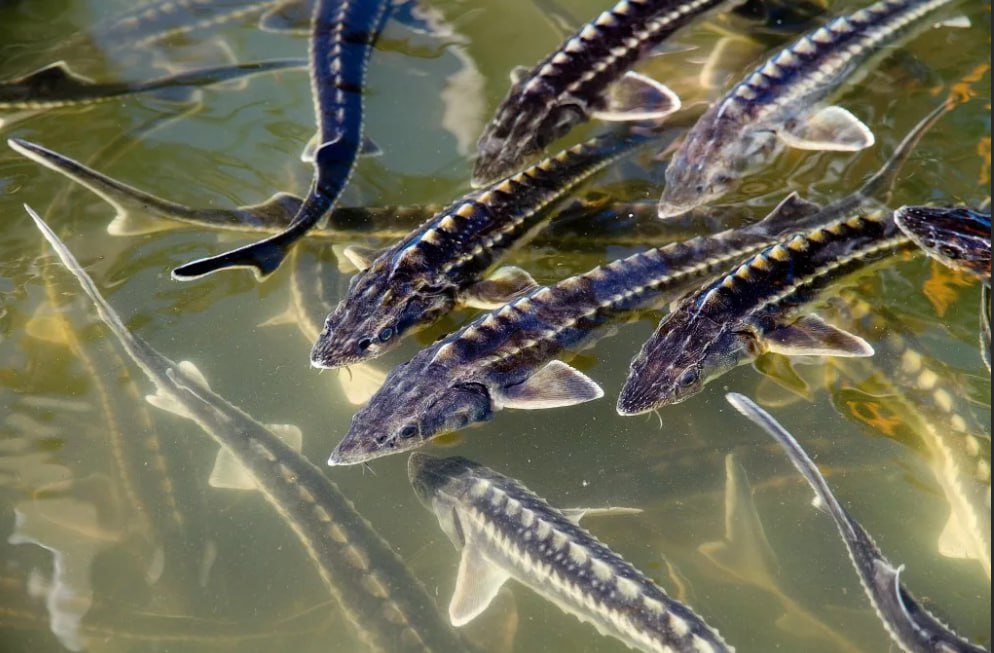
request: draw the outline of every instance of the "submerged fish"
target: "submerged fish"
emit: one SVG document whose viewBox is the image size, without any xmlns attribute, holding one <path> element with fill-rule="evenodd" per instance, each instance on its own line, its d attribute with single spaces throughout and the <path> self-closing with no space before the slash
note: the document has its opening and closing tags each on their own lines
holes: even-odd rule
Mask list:
<svg viewBox="0 0 994 653">
<path fill-rule="evenodd" d="M 964 208 L 951 208 L 916 206 L 903 206 L 895 214 L 895 222 L 911 239 L 929 255 L 952 269 L 971 275 L 990 285 L 991 275 L 991 215 Z"/>
<path fill-rule="evenodd" d="M 37 110 L 105 102 L 124 96 L 176 88 L 209 85 L 253 75 L 282 70 L 304 68 L 307 62 L 302 59 L 275 59 L 247 63 L 199 68 L 140 82 L 97 82 L 74 73 L 64 62 L 60 61 L 18 78 L 0 83 L 0 111 L 13 110 Z"/>
<path fill-rule="evenodd" d="M 989 579 L 991 573 L 990 430 L 976 418 L 967 400 L 968 392 L 957 381 L 953 370 L 923 353 L 924 349 L 910 331 L 907 320 L 867 301 L 852 290 L 843 289 L 834 304 L 840 316 L 862 335 L 878 337 L 875 358 L 861 361 L 832 361 L 845 377 L 860 386 L 869 378 L 873 405 L 877 406 L 869 419 L 851 411 L 871 426 L 891 436 L 896 426 L 906 426 L 912 434 L 911 441 L 927 455 L 935 474 L 936 481 L 950 508 L 950 516 L 938 538 L 938 551 L 944 556 L 977 560 Z"/>
<path fill-rule="evenodd" d="M 656 45 L 700 14 L 721 5 L 726 0 L 623 0 L 572 35 L 555 51 L 531 69 L 519 68 L 512 73 L 512 86 L 479 140 L 473 179 L 474 185 L 479 186 L 510 175 L 552 142 L 591 117 L 615 121 L 659 119 L 680 109 L 680 99 L 664 85 L 627 70 Z"/>
<path fill-rule="evenodd" d="M 838 106 L 819 107 L 820 103 L 852 72 L 859 62 L 896 39 L 929 14 L 954 0 L 882 0 L 847 17 L 840 17 L 795 42 L 757 68 L 705 113 L 691 130 L 672 158 L 666 170 L 666 183 L 659 205 L 659 217 L 664 218 L 679 215 L 723 195 L 744 172 L 765 162 L 784 144 L 795 148 L 824 151 L 856 151 L 873 145 L 875 139 L 871 130 L 850 112 Z"/>
<path fill-rule="evenodd" d="M 617 638 L 633 649 L 663 653 L 715 653 L 734 650 L 691 609 L 668 596 L 661 588 L 578 525 L 580 518 L 591 510 L 558 510 L 516 481 L 461 457 L 441 459 L 421 454 L 412 454 L 408 467 L 410 479 L 421 502 L 436 515 L 444 532 L 461 552 L 459 574 L 448 614 L 455 625 L 465 624 L 484 611 L 505 581 L 512 577 L 581 620 L 592 624 L 600 633 Z"/>
<path fill-rule="evenodd" d="M 367 69 L 373 46 L 386 21 L 388 0 L 318 0 L 314 9 L 310 42 L 310 73 L 318 130 L 313 158 L 315 172 L 309 191 L 290 225 L 278 234 L 252 244 L 215 256 L 197 260 L 175 268 L 171 276 L 178 280 L 189 280 L 231 267 L 248 267 L 259 278 L 265 278 L 279 267 L 290 248 L 312 228 L 334 206 L 351 175 L 363 144 L 364 120 L 363 94 Z"/>
<path fill-rule="evenodd" d="M 815 493 L 814 505 L 828 513 L 836 523 L 864 589 L 874 608 L 894 642 L 907 653 L 979 653 L 986 650 L 962 638 L 925 609 L 905 588 L 899 577 L 904 566 L 895 568 L 884 556 L 868 533 L 839 503 L 816 466 L 792 435 L 788 432 L 769 414 L 743 395 L 729 392 L 726 399 L 742 414 L 769 433 L 784 449 L 793 464 L 808 482 Z"/>
<path fill-rule="evenodd" d="M 544 210 L 587 178 L 649 139 L 646 135 L 629 134 L 623 137 L 606 135 L 568 149 L 494 185 L 464 196 L 387 250 L 376 254 L 352 250 L 360 271 L 350 282 L 348 293 L 328 317 L 311 353 L 312 366 L 334 368 L 373 358 L 396 346 L 405 335 L 438 319 L 460 302 L 490 308 L 537 286 L 529 274 L 518 268 L 503 267 L 484 280 L 482 274 L 509 250 L 542 225 L 548 214 Z"/>
<path fill-rule="evenodd" d="M 737 366 L 766 352 L 788 355 L 843 356 L 871 356 L 874 350 L 866 340 L 830 325 L 814 314 L 800 315 L 800 309 L 812 300 L 819 290 L 842 275 L 909 245 L 911 241 L 897 228 L 888 210 L 864 216 L 857 215 L 799 234 L 756 255 L 707 286 L 683 299 L 678 307 L 665 317 L 634 359 L 618 401 L 618 414 L 633 415 L 687 399 L 701 390 L 705 384 Z"/>
<path fill-rule="evenodd" d="M 422 446 L 436 436 L 488 419 L 501 408 L 540 409 L 572 405 L 599 398 L 604 393 L 594 381 L 554 357 L 588 345 L 605 323 L 672 300 L 704 279 L 776 242 L 790 231 L 830 224 L 875 201 L 872 197 L 887 187 L 921 136 L 948 108 L 942 104 L 931 112 L 905 137 L 886 164 L 856 192 L 822 208 L 791 195 L 761 221 L 745 228 L 691 239 L 642 252 L 534 291 L 477 319 L 418 353 L 413 359 L 393 369 L 369 403 L 353 416 L 348 433 L 331 455 L 329 464 L 352 464 Z"/>
<path fill-rule="evenodd" d="M 97 308 L 101 318 L 132 359 L 155 385 L 157 392 L 147 399 L 158 407 L 193 420 L 233 456 L 250 475 L 263 496 L 287 522 L 318 569 L 322 582 L 336 599 L 349 622 L 356 625 L 357 635 L 378 651 L 458 651 L 466 648 L 457 634 L 440 619 L 431 597 L 390 547 L 355 510 L 350 501 L 319 470 L 271 430 L 211 390 L 199 370 L 189 361 L 174 363 L 128 330 L 72 254 L 35 212 L 28 208 L 30 216 Z"/>
</svg>

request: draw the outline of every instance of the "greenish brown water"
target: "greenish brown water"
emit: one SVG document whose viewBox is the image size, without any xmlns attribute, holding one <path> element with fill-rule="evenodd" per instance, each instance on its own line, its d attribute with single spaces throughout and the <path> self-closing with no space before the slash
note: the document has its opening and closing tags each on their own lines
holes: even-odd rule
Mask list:
<svg viewBox="0 0 994 653">
<path fill-rule="evenodd" d="M 320 281 L 327 296 L 306 295 L 308 313 L 321 316 L 348 284 L 327 241 L 307 241 L 293 261 L 260 285 L 248 273 L 230 272 L 183 285 L 169 279 L 172 267 L 254 238 L 185 227 L 130 237 L 107 236 L 114 210 L 98 198 L 3 147 L 0 169 L 0 428 L 0 651 L 63 651 L 75 612 L 84 616 L 76 632 L 87 651 L 356 650 L 357 644 L 292 532 L 256 492 L 214 489 L 206 483 L 218 448 L 193 425 L 147 405 L 148 382 L 120 351 L 20 207 L 29 202 L 63 238 L 131 328 L 173 360 L 194 360 L 217 391 L 264 423 L 294 423 L 304 432 L 303 455 L 320 466 L 348 427 L 361 379 L 309 367 L 310 336 L 292 305 L 293 288 Z M 904 571 L 906 586 L 960 633 L 990 647 L 990 578 L 978 561 L 940 554 L 938 541 L 950 511 L 922 424 L 950 430 L 913 383 L 893 383 L 901 363 L 884 343 L 888 335 L 909 333 L 977 437 L 990 439 L 990 377 L 977 352 L 979 286 L 962 282 L 919 255 L 890 260 L 844 282 L 890 321 L 866 336 L 879 350 L 870 361 L 811 361 L 797 367 L 812 387 L 809 398 L 795 397 L 745 365 L 710 385 L 698 396 L 647 418 L 619 418 L 613 405 L 633 355 L 655 327 L 655 317 L 626 325 L 572 361 L 605 388 L 605 399 L 568 409 L 499 412 L 494 420 L 429 451 L 463 455 L 519 479 L 556 506 L 634 506 L 641 514 L 586 522 L 596 535 L 705 617 L 738 651 L 881 651 L 892 645 L 865 598 L 830 519 L 810 507 L 810 492 L 776 446 L 725 404 L 727 389 L 760 398 L 809 450 L 846 506 Z M 512 67 L 533 64 L 563 39 L 530 0 L 433 3 L 457 34 L 441 42 L 390 24 L 369 70 L 368 132 L 385 154 L 361 160 L 343 204 L 447 203 L 469 189 L 469 149 L 506 89 Z M 245 89 L 204 89 L 202 105 L 180 118 L 176 106 L 153 98 L 126 98 L 89 108 L 50 111 L 2 128 L 0 134 L 40 143 L 148 191 L 197 207 L 259 203 L 276 190 L 304 191 L 311 172 L 297 157 L 314 128 L 306 73 L 286 72 L 252 79 Z M 875 130 L 878 145 L 858 154 L 788 152 L 721 201 L 737 216 L 760 217 L 790 189 L 821 203 L 857 189 L 915 123 L 953 91 L 961 104 L 927 133 L 899 180 L 891 203 L 980 203 L 989 196 L 990 62 L 989 4 L 963 1 L 970 29 L 931 29 L 891 52 L 839 98 Z M 446 610 L 459 556 L 410 489 L 402 455 L 361 468 L 326 469 Z M 15 77 L 60 57 L 91 77 L 152 73 L 107 48 L 59 44 L 127 2 L 75 2 L 0 2 L 0 78 Z M 720 30 L 754 37 L 758 45 L 722 62 L 729 85 L 795 32 L 751 28 L 744 20 L 698 23 L 673 39 L 677 47 L 641 66 L 691 102 L 720 95 L 695 81 Z M 516 651 L 627 651 L 512 581 Z M 639 249 L 603 239 L 611 230 L 598 223 L 581 247 L 525 246 L 511 258 L 548 284 Z M 770 549 L 763 558 L 750 540 L 719 547 L 726 534 L 726 457 L 729 453 L 746 470 Z M 589 184 L 630 200 L 656 201 L 664 167 L 649 152 L 612 168 Z M 305 37 L 261 33 L 246 19 L 218 29 L 241 60 L 304 55 Z M 382 373 L 473 315 L 458 312 L 372 365 Z M 177 38 L 162 52 L 181 64 L 218 63 L 196 45 L 212 35 Z M 60 598 L 61 618 L 52 617 L 44 598 L 59 577 L 79 595 Z M 605 4 L 585 0 L 567 5 L 577 20 L 588 20 Z M 497 614 L 485 614 L 479 632 L 509 628 Z M 216 554 L 202 584 L 196 574 L 206 549 Z M 160 548 L 168 561 L 161 578 L 149 580 Z M 182 539 L 162 535 L 175 518 L 183 521 Z M 673 231 L 703 233 L 708 225 L 689 221 Z M 832 2 L 831 13 L 844 13 L 861 4 Z M 595 129 L 588 126 L 570 135 L 570 143 Z M 382 244 L 359 235 L 350 243 Z"/>
</svg>

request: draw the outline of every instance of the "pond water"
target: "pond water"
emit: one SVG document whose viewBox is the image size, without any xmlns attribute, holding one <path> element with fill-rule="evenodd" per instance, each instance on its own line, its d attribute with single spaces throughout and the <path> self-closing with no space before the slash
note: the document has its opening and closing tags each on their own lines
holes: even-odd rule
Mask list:
<svg viewBox="0 0 994 653">
<path fill-rule="evenodd" d="M 3 146 L 0 165 L 0 488 L 0 649 L 7 651 L 363 650 L 291 528 L 256 491 L 215 488 L 207 482 L 219 447 L 194 425 L 144 401 L 153 388 L 120 348 L 25 214 L 21 204 L 32 205 L 62 238 L 130 328 L 171 359 L 194 361 L 215 391 L 263 423 L 294 424 L 303 432 L 302 453 L 336 483 L 427 589 L 444 616 L 455 582 L 459 554 L 409 487 L 405 456 L 384 457 L 365 468 L 323 465 L 356 410 L 385 372 L 476 314 L 459 310 L 363 369 L 318 372 L 308 361 L 315 325 L 344 292 L 349 278 L 336 253 L 345 244 L 383 247 L 394 239 L 368 231 L 305 240 L 285 266 L 261 284 L 241 270 L 184 283 L 170 280 L 170 269 L 257 237 L 148 219 L 142 234 L 108 235 L 115 210 L 97 196 Z M 863 335 L 878 351 L 872 359 L 811 359 L 794 366 L 808 390 L 788 390 L 751 366 L 740 366 L 687 401 L 644 417 L 620 417 L 614 406 L 632 357 L 657 325 L 658 312 L 615 328 L 569 361 L 604 387 L 605 398 L 570 408 L 502 411 L 491 421 L 426 448 L 435 455 L 462 455 L 519 480 L 558 507 L 621 506 L 641 508 L 639 514 L 588 518 L 584 523 L 596 536 L 702 615 L 739 651 L 881 651 L 895 648 L 868 603 L 832 522 L 810 506 L 811 492 L 777 446 L 724 402 L 727 390 L 755 397 L 791 430 L 816 460 L 841 500 L 903 572 L 905 585 L 962 635 L 990 647 L 990 531 L 984 556 L 965 544 L 968 517 L 948 501 L 949 475 L 970 474 L 942 465 L 935 451 L 958 415 L 981 446 L 981 466 L 990 467 L 990 377 L 977 350 L 980 287 L 916 253 L 889 258 L 831 285 L 812 310 Z M 959 103 L 922 138 L 895 185 L 891 205 L 924 203 L 982 205 L 990 190 L 990 4 L 960 2 L 972 27 L 931 29 L 888 51 L 838 97 L 875 131 L 876 146 L 857 153 L 787 151 L 709 210 L 709 215 L 661 225 L 654 216 L 666 159 L 651 147 L 596 176 L 581 189 L 649 207 L 624 225 L 611 211 L 552 231 L 507 258 L 547 285 L 644 248 L 761 217 L 791 190 L 822 204 L 853 192 L 924 115 L 950 95 Z M 509 70 L 536 62 L 563 41 L 562 22 L 580 25 L 605 7 L 590 0 L 552 4 L 530 0 L 432 2 L 451 33 L 433 37 L 389 23 L 369 65 L 367 131 L 383 155 L 362 158 L 340 204 L 347 206 L 446 204 L 468 191 L 475 140 L 507 89 Z M 304 193 L 312 170 L 298 158 L 315 125 L 306 71 L 290 70 L 200 90 L 200 103 L 177 104 L 174 98 L 134 96 L 0 122 L 1 135 L 41 144 L 143 190 L 189 206 L 227 208 L 260 202 L 278 190 Z M 11 79 L 59 59 L 96 79 L 143 79 L 164 74 L 160 62 L 188 66 L 222 63 L 227 49 L 240 61 L 306 56 L 306 34 L 260 32 L 254 15 L 135 50 L 119 39 L 103 42 L 88 28 L 130 5 L 119 0 L 0 2 L 0 78 Z M 716 15 L 684 29 L 638 69 L 676 89 L 691 117 L 770 53 L 823 18 L 777 27 Z M 489 651 L 627 651 L 512 580 L 498 602 L 466 630 Z M 907 347 L 919 352 L 948 400 L 944 406 L 901 370 Z M 715 85 L 703 86 L 700 74 L 716 41 L 740 36 L 716 63 Z M 850 318 L 853 302 L 866 302 L 877 320 L 869 327 Z M 830 2 L 829 15 L 848 13 L 862 3 Z M 575 143 L 599 128 L 591 122 L 562 141 Z M 181 538 L 164 524 L 183 523 Z"/>
</svg>

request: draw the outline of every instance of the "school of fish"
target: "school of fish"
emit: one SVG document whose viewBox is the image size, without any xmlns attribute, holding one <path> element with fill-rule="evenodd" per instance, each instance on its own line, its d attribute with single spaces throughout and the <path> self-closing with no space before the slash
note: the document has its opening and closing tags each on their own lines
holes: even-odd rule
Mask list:
<svg viewBox="0 0 994 653">
<path fill-rule="evenodd" d="M 870 620 L 881 645 L 915 653 L 990 651 L 990 630 L 962 629 L 942 598 L 963 595 L 990 604 L 990 102 L 986 102 L 980 145 L 951 143 L 950 155 L 974 149 L 987 159 L 972 192 L 930 204 L 944 182 L 936 164 L 914 159 L 921 139 L 965 115 L 991 65 L 942 72 L 961 81 L 937 83 L 930 52 L 905 53 L 923 35 L 950 48 L 979 21 L 989 26 L 990 4 L 971 0 L 790 1 L 786 0 L 621 0 L 596 12 L 547 0 L 532 3 L 561 44 L 536 61 L 525 55 L 493 85 L 493 117 L 459 132 L 448 116 L 441 121 L 470 152 L 452 168 L 460 190 L 424 203 L 369 205 L 365 158 L 397 154 L 373 141 L 385 111 L 407 101 L 367 82 L 384 60 L 397 67 L 417 52 L 450 53 L 467 78 L 477 71 L 466 31 L 479 11 L 500 32 L 501 4 L 435 7 L 424 0 L 152 0 L 102 17 L 20 71 L 0 63 L 0 128 L 13 162 L 41 166 L 52 205 L 42 208 L 0 164 L 0 190 L 24 206 L 7 224 L 24 222 L 54 256 L 15 259 L 31 279 L 0 305 L 0 319 L 26 311 L 17 302 L 44 295 L 24 333 L 64 345 L 94 379 L 98 401 L 31 400 L 12 389 L 0 436 L 0 491 L 12 490 L 10 550 L 52 553 L 49 577 L 11 557 L 0 569 L 0 642 L 15 632 L 51 632 L 53 650 L 155 650 L 301 646 L 300 650 L 480 652 L 547 650 L 528 639 L 544 602 L 575 618 L 583 650 L 707 653 L 768 650 L 781 637 L 815 633 L 839 651 L 872 650 L 857 640 Z M 762 525 L 744 469 L 730 450 L 724 457 L 725 540 L 652 519 L 660 488 L 636 491 L 595 468 L 583 473 L 604 480 L 598 506 L 558 507 L 501 470 L 509 463 L 439 455 L 470 426 L 496 422 L 467 438 L 494 438 L 498 449 L 524 446 L 501 426 L 503 409 L 537 411 L 555 434 L 562 409 L 603 400 L 617 402 L 597 437 L 624 430 L 625 417 L 655 412 L 664 430 L 680 430 L 678 416 L 722 411 L 717 395 L 774 439 L 750 444 L 776 465 L 781 448 L 796 471 L 783 474 L 777 487 L 810 489 L 837 530 L 865 597 L 830 588 L 840 612 L 830 621 L 792 597 Z M 268 323 L 295 325 L 308 343 L 293 363 L 303 385 L 332 368 L 346 402 L 328 406 L 321 423 L 348 424 L 344 432 L 320 433 L 318 460 L 297 425 L 265 423 L 219 393 L 167 332 L 180 314 L 125 320 L 105 295 L 124 273 L 74 254 L 78 223 L 94 216 L 73 212 L 75 186 L 88 189 L 115 211 L 105 233 L 145 250 L 185 228 L 209 252 L 217 232 L 260 239 L 197 257 L 188 246 L 154 280 L 163 294 L 191 291 L 189 306 L 249 302 L 244 271 L 250 270 L 261 290 L 285 276 L 290 308 Z M 188 205 L 176 187 L 154 195 L 62 151 L 33 120 L 140 100 L 162 112 L 147 133 L 178 124 L 204 103 L 263 83 L 302 84 L 306 69 L 314 115 L 301 140 L 280 132 L 311 177 L 303 193 L 268 175 L 258 204 Z M 879 491 L 905 474 L 923 474 L 949 517 L 936 536 L 938 554 L 961 561 L 980 584 L 928 592 L 917 557 L 906 575 L 882 551 L 909 558 L 908 543 L 870 535 L 880 520 L 915 524 L 921 516 L 875 507 L 817 458 L 818 438 L 792 435 L 770 412 L 790 412 L 803 400 L 841 414 L 826 430 L 871 462 Z M 268 605 L 270 614 L 240 625 L 224 619 L 211 602 L 243 603 L 238 582 L 212 582 L 219 558 L 239 560 L 239 547 L 271 544 L 269 531 L 233 546 L 216 527 L 243 514 L 235 493 L 261 496 L 291 544 L 270 546 L 266 560 L 303 566 L 316 581 L 296 605 Z M 925 293 L 939 325 L 961 295 L 970 295 L 971 353 L 949 361 L 934 353 L 937 340 L 959 334 L 924 328 L 867 298 L 866 286 L 895 303 L 912 288 L 899 272 L 908 260 L 933 267 Z M 734 618 L 741 596 L 688 582 L 660 542 L 690 542 L 692 565 L 776 596 L 782 616 L 754 637 Z M 36 479 L 20 465 L 23 441 L 63 442 L 95 429 L 106 437 L 112 476 L 74 476 L 68 456 Z M 364 516 L 364 505 L 403 505 L 395 478 L 342 482 L 348 465 L 376 474 L 382 459 L 400 453 L 429 538 Z M 644 343 L 629 341 L 627 378 L 613 378 L 585 364 L 588 350 L 645 317 L 659 324 Z M 916 120 L 901 133 L 893 116 L 845 97 L 869 83 L 929 98 L 928 106 L 894 97 Z M 233 30 L 283 39 L 280 57 L 239 62 Z M 189 421 L 213 443 L 213 467 L 168 452 L 203 448 L 159 429 Z M 100 565 L 126 547 L 130 588 L 98 582 Z M 814 169 L 850 184 L 835 198 L 788 178 Z M 276 566 L 244 565 L 235 574 L 277 586 L 285 582 Z M 237 317 L 202 327 L 206 345 L 245 326 Z M 234 363 L 264 395 L 278 377 L 253 374 L 253 353 Z M 0 22 L 40 20 L 16 2 L 0 3 Z M 32 368 L 22 355 L 0 377 L 14 389 Z M 178 482 L 173 467 L 204 476 L 207 498 Z M 721 482 L 705 454 L 688 464 L 703 482 Z M 699 70 L 687 77 L 658 62 L 685 55 Z M 116 73 L 89 72 L 95 54 L 120 63 Z M 621 435 L 593 444 L 585 432 L 577 446 L 625 448 Z M 829 524 L 803 518 L 819 539 L 835 541 Z M 915 470 L 880 447 L 915 451 Z M 529 483 L 571 501 L 537 472 Z M 150 599 L 143 606 L 127 604 L 135 585 Z M 834 565 L 810 551 L 807 571 Z M 445 568 L 426 581 L 423 556 Z M 786 178 L 773 187 L 754 181 L 763 172 Z M 612 549 L 611 527 L 634 533 Z M 643 463 L 678 457 L 663 446 Z M 748 362 L 763 375 L 744 389 Z M 470 98 L 442 97 L 466 114 Z M 620 178 L 638 189 L 633 197 L 617 190 Z M 876 151 L 877 168 L 853 165 Z M 911 178 L 924 192 L 903 198 Z M 884 446 L 853 433 L 886 435 Z M 106 511 L 92 497 L 114 496 Z M 786 491 L 776 505 L 793 511 Z M 537 433 L 526 446 L 547 447 Z"/>
</svg>

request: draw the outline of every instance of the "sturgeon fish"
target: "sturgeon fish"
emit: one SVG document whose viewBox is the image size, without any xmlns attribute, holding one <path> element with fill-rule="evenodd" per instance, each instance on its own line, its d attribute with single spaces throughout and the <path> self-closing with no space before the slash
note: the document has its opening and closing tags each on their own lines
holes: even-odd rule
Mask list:
<svg viewBox="0 0 994 653">
<path fill-rule="evenodd" d="M 937 483 L 950 507 L 950 516 L 938 539 L 938 550 L 944 556 L 977 560 L 988 579 L 991 574 L 990 436 L 988 427 L 979 422 L 964 399 L 969 393 L 954 381 L 954 372 L 938 361 L 923 354 L 923 347 L 909 330 L 907 321 L 878 305 L 872 305 L 852 290 L 843 289 L 834 305 L 841 319 L 846 320 L 861 335 L 886 334 L 875 343 L 878 355 L 853 369 L 851 361 L 833 361 L 845 377 L 859 383 L 869 377 L 872 381 L 874 403 L 888 407 L 887 416 L 893 416 L 908 427 L 934 469 Z"/>
<path fill-rule="evenodd" d="M 271 430 L 211 390 L 200 371 L 189 361 L 174 363 L 128 329 L 68 249 L 34 211 L 25 206 L 37 226 L 97 308 L 101 318 L 132 359 L 156 387 L 156 394 L 146 397 L 154 405 L 192 420 L 233 456 L 251 476 L 258 489 L 291 528 L 318 569 L 322 581 L 370 649 L 385 651 L 459 651 L 467 648 L 458 635 L 440 619 L 433 600 L 392 549 L 322 472 Z"/>
<path fill-rule="evenodd" d="M 815 314 L 800 315 L 800 309 L 812 301 L 818 292 L 834 280 L 881 257 L 909 248 L 910 240 L 897 227 L 889 211 L 879 209 L 866 216 L 857 215 L 791 237 L 754 256 L 720 278 L 682 300 L 677 308 L 665 317 L 631 363 L 629 373 L 618 400 L 618 413 L 630 416 L 684 400 L 700 391 L 704 385 L 735 367 L 768 352 L 791 355 L 862 357 L 873 355 L 873 348 L 866 340 L 828 324 Z"/>
<path fill-rule="evenodd" d="M 478 152 L 473 174 L 473 185 L 480 186 L 510 175 L 549 144 L 591 117 L 614 121 L 649 120 L 660 119 L 680 109 L 680 99 L 666 86 L 633 72 L 624 72 L 655 46 L 697 16 L 722 4 L 726 0 L 622 0 L 572 35 L 555 51 L 530 69 L 519 67 L 512 74 L 512 85 L 478 142 Z"/>
<path fill-rule="evenodd" d="M 199 68 L 140 82 L 98 82 L 79 75 L 72 71 L 64 61 L 59 61 L 21 77 L 0 83 L 0 111 L 12 111 L 23 110 L 32 111 L 63 107 L 107 102 L 120 97 L 168 89 L 196 86 L 204 86 L 249 76 L 289 69 L 301 69 L 307 66 L 306 60 L 289 58 Z"/>
<path fill-rule="evenodd" d="M 389 0 L 318 0 L 315 5 L 310 38 L 309 68 L 318 129 L 313 157 L 315 172 L 309 191 L 289 226 L 276 235 L 222 254 L 181 265 L 171 272 L 175 280 L 189 280 L 231 267 L 248 267 L 261 280 L 279 267 L 291 247 L 331 210 L 349 180 L 363 144 L 364 119 L 363 94 L 367 69 L 373 46 L 385 24 Z"/>
<path fill-rule="evenodd" d="M 849 515 L 836 498 L 814 463 L 793 436 L 769 414 L 745 396 L 730 392 L 725 398 L 743 415 L 766 431 L 783 447 L 789 458 L 815 492 L 814 505 L 829 514 L 835 522 L 845 544 L 862 585 L 878 616 L 894 642 L 906 653 L 980 653 L 987 650 L 963 638 L 925 609 L 899 580 L 903 566 L 896 567 L 888 561 L 864 527 Z"/>
<path fill-rule="evenodd" d="M 953 269 L 979 279 L 989 286 L 991 279 L 991 215 L 964 208 L 951 208 L 916 206 L 903 206 L 895 214 L 896 223 L 926 254 Z"/>
<path fill-rule="evenodd" d="M 715 653 L 733 650 L 713 628 L 687 606 L 669 597 L 659 586 L 578 525 L 580 518 L 591 510 L 578 509 L 559 511 L 515 480 L 461 457 L 441 459 L 415 453 L 409 458 L 409 476 L 418 498 L 437 518 L 444 532 L 461 552 L 459 573 L 448 613 L 454 625 L 466 624 L 484 611 L 505 581 L 512 577 L 582 621 L 590 623 L 602 634 L 614 637 L 634 649 L 662 653 Z"/>
<path fill-rule="evenodd" d="M 537 286 L 529 274 L 518 268 L 504 267 L 481 281 L 481 275 L 507 251 L 546 222 L 546 208 L 596 172 L 651 138 L 647 135 L 631 133 L 624 136 L 605 135 L 566 150 L 496 184 L 464 196 L 379 255 L 352 249 L 353 258 L 360 270 L 350 282 L 348 293 L 328 317 L 310 355 L 314 367 L 334 368 L 373 358 L 396 346 L 405 335 L 438 319 L 460 302 L 490 308 Z"/>
<path fill-rule="evenodd" d="M 758 67 L 701 116 L 671 159 L 665 173 L 666 183 L 659 205 L 659 217 L 664 218 L 679 215 L 721 196 L 731 188 L 739 176 L 767 161 L 784 144 L 794 148 L 824 151 L 858 151 L 875 143 L 873 132 L 849 111 L 837 106 L 819 105 L 868 56 L 894 41 L 930 14 L 954 0 L 882 0 L 847 17 L 841 17 L 801 38 Z"/>
<path fill-rule="evenodd" d="M 887 163 L 856 192 L 822 209 L 792 194 L 761 221 L 750 226 L 648 250 L 542 288 L 489 313 L 435 343 L 391 371 L 379 391 L 353 417 L 348 432 L 330 456 L 329 465 L 352 464 L 422 446 L 435 436 L 493 418 L 493 413 L 504 408 L 541 409 L 571 405 L 600 398 L 604 393 L 594 381 L 554 357 L 590 344 L 597 329 L 609 321 L 667 302 L 709 277 L 771 245 L 787 232 L 844 222 L 852 212 L 873 201 L 873 196 L 887 186 L 922 135 L 949 107 L 940 104 L 906 136 Z"/>
</svg>

